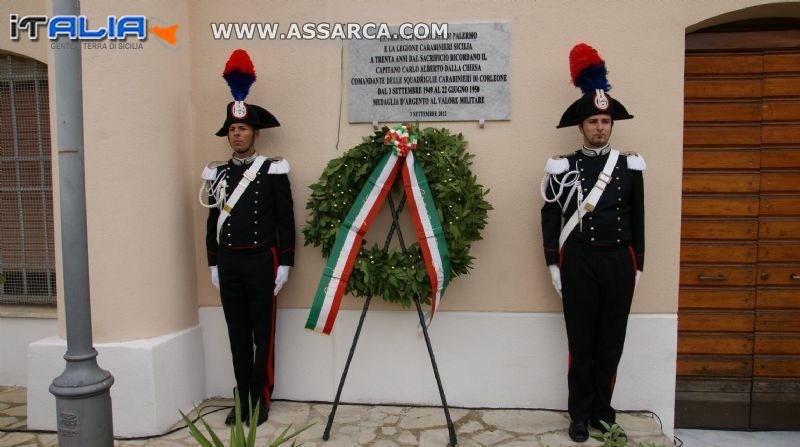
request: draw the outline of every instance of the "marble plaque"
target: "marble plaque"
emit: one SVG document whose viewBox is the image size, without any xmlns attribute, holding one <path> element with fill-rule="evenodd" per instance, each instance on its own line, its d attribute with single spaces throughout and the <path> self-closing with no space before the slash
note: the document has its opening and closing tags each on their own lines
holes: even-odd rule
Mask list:
<svg viewBox="0 0 800 447">
<path fill-rule="evenodd" d="M 496 22 L 492 23 L 449 23 L 446 35 L 419 39 L 385 38 L 370 40 L 352 40 L 348 42 L 348 99 L 350 123 L 368 122 L 509 120 L 511 115 L 510 102 L 510 22 Z"/>
</svg>

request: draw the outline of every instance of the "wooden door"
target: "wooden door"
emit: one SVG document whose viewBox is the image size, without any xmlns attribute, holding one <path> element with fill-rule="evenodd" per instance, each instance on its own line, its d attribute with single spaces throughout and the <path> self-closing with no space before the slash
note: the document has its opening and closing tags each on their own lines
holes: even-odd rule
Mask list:
<svg viewBox="0 0 800 447">
<path fill-rule="evenodd" d="M 800 428 L 800 328 L 800 26 L 794 29 L 699 33 L 688 35 L 685 65 L 684 156 L 679 326 L 676 395 L 676 427 L 731 428 Z"/>
</svg>

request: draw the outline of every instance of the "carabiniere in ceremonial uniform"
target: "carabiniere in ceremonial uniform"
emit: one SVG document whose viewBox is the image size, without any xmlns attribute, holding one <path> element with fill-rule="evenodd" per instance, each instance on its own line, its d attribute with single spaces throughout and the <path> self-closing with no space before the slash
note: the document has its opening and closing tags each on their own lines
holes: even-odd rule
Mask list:
<svg viewBox="0 0 800 447">
<path fill-rule="evenodd" d="M 643 171 L 646 167 L 643 158 L 635 153 L 618 153 L 608 142 L 614 121 L 633 118 L 621 103 L 608 95 L 605 64 L 591 47 L 580 43 L 570 53 L 573 82 L 585 92 L 564 113 L 557 128 L 579 125 L 584 138 L 584 145 L 571 153 L 547 160 L 541 191 L 546 202 L 541 211 L 544 254 L 556 287 L 562 295 L 569 349 L 568 384 L 569 391 L 568 408 L 571 419 L 569 434 L 574 441 L 583 442 L 588 438 L 588 424 L 602 430 L 601 420 L 613 425 L 616 413 L 611 404 L 617 369 L 622 354 L 628 317 L 635 285 L 643 268 L 645 241 Z"/>
<path fill-rule="evenodd" d="M 292 196 L 288 177 L 289 163 L 281 158 L 268 158 L 255 152 L 253 145 L 260 129 L 280 126 L 276 118 L 264 108 L 243 101 L 256 75 L 249 57 L 243 50 L 235 50 L 226 66 L 224 76 L 231 88 L 235 101 L 227 105 L 225 122 L 216 135 L 227 136 L 235 155 L 226 162 L 212 162 L 202 172 L 204 183 L 200 202 L 207 194 L 209 213 L 207 222 L 206 245 L 214 285 L 218 287 L 228 331 L 236 384 L 242 404 L 244 421 L 249 424 L 248 402 L 259 408 L 258 425 L 266 420 L 274 385 L 276 295 L 288 277 L 289 268 L 294 262 L 295 233 Z M 227 425 L 235 422 L 235 412 L 231 410 L 226 419 Z"/>
</svg>

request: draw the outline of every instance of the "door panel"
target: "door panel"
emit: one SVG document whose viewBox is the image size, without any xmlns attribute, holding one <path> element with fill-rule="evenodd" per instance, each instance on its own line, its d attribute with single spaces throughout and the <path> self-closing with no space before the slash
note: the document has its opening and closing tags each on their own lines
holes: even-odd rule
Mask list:
<svg viewBox="0 0 800 447">
<path fill-rule="evenodd" d="M 699 265 L 688 265 L 682 265 L 680 275 L 680 282 L 681 286 L 712 286 L 716 287 L 725 286 L 735 286 L 754 285 L 756 282 L 756 265 L 750 266 Z"/>
<path fill-rule="evenodd" d="M 706 428 L 710 426 L 721 428 L 738 428 L 748 425 L 750 417 L 751 378 L 713 378 L 691 377 L 683 376 L 676 384 L 676 396 L 675 423 L 676 427 L 691 428 Z"/>
<path fill-rule="evenodd" d="M 775 195 L 777 194 L 768 195 L 764 194 L 761 198 L 760 203 L 760 214 L 763 216 L 791 216 L 800 215 L 800 195 Z"/>
<path fill-rule="evenodd" d="M 763 117 L 759 117 L 760 119 L 774 121 L 796 121 L 797 116 L 800 116 L 800 103 L 792 101 L 774 101 L 770 102 L 765 102 L 762 107 Z"/>
<path fill-rule="evenodd" d="M 709 55 L 687 56 L 685 64 L 685 72 L 687 75 L 694 74 L 698 75 L 703 74 L 729 74 L 734 73 L 745 74 L 749 73 L 754 74 L 762 74 L 762 54 L 740 55 L 722 55 Z"/>
<path fill-rule="evenodd" d="M 684 160 L 676 396 L 676 427 L 800 429 L 800 348 L 800 24 L 796 30 L 698 33 L 687 35 L 684 119 Z"/>
<path fill-rule="evenodd" d="M 797 425 L 797 418 L 798 402 L 800 402 L 800 380 L 789 378 L 770 378 L 754 377 L 752 391 L 751 426 L 766 429 L 785 429 Z"/>
<path fill-rule="evenodd" d="M 778 78 L 772 79 L 768 78 L 763 80 L 763 97 L 770 97 L 800 96 L 800 82 L 799 84 L 795 78 Z M 750 91 L 753 92 L 760 90 L 750 86 Z"/>
<path fill-rule="evenodd" d="M 684 145 L 723 146 L 756 146 L 760 144 L 763 132 L 758 125 L 726 126 L 719 125 L 717 126 L 707 126 L 684 128 Z M 778 129 L 775 138 L 791 138 L 791 131 L 783 130 Z"/>
<path fill-rule="evenodd" d="M 690 332 L 694 331 L 703 333 L 710 332 L 740 332 L 753 333 L 755 318 L 753 311 L 725 311 L 721 310 L 717 311 L 701 310 L 686 310 L 679 316 L 678 325 L 679 331 L 686 332 Z"/>
<path fill-rule="evenodd" d="M 757 307 L 760 309 L 800 308 L 800 293 L 794 288 L 778 287 L 762 287 L 758 287 L 757 296 Z"/>
<path fill-rule="evenodd" d="M 758 235 L 760 230 L 758 221 L 754 219 L 725 220 L 719 219 L 691 219 L 687 218 L 682 220 L 681 233 L 681 237 L 684 241 L 696 239 L 727 240 L 754 240 Z M 779 228 L 770 228 L 770 231 L 777 233 Z"/>
<path fill-rule="evenodd" d="M 682 210 L 683 216 L 707 216 L 711 217 L 726 216 L 759 216 L 759 201 L 758 197 L 744 196 L 732 196 L 724 197 L 704 196 L 700 195 L 696 196 L 684 195 L 682 202 Z M 770 205 L 775 208 L 777 213 L 781 211 L 786 206 L 779 204 Z"/>
<path fill-rule="evenodd" d="M 754 354 L 783 354 L 800 355 L 800 334 L 794 333 L 775 333 L 769 334 L 764 333 L 755 335 Z"/>
<path fill-rule="evenodd" d="M 800 284 L 800 264 L 794 265 L 775 265 L 765 263 L 759 264 L 757 281 L 759 285 L 784 285 L 795 286 Z M 796 293 L 800 293 L 799 289 Z"/>
<path fill-rule="evenodd" d="M 764 124 L 762 127 L 762 141 L 766 144 L 796 144 L 800 143 L 800 126 L 795 124 L 791 125 L 772 125 Z"/>
<path fill-rule="evenodd" d="M 684 173 L 682 188 L 684 193 L 723 193 L 728 192 L 735 193 L 758 192 L 760 177 L 758 173 L 728 173 L 710 172 L 688 173 Z"/>
<path fill-rule="evenodd" d="M 677 376 L 719 378 L 719 377 L 734 378 L 750 378 L 752 374 L 753 362 L 752 355 L 735 356 L 731 355 L 695 355 L 679 354 L 677 360 Z"/>
<path fill-rule="evenodd" d="M 684 151 L 683 159 L 684 169 L 701 169 L 705 168 L 710 169 L 757 169 L 760 163 L 761 152 L 756 149 L 744 149 L 740 150 L 730 149 L 715 149 L 697 148 Z M 798 151 L 797 157 L 800 158 L 800 151 Z"/>
<path fill-rule="evenodd" d="M 687 122 L 695 121 L 700 122 L 728 122 L 732 121 L 747 122 L 753 122 L 760 121 L 762 116 L 762 106 L 759 97 L 759 101 L 750 103 L 721 103 L 717 102 L 711 103 L 686 104 L 684 108 L 684 121 Z"/>
<path fill-rule="evenodd" d="M 784 262 L 796 260 L 800 251 L 800 244 L 796 241 L 787 241 L 783 242 L 775 241 L 761 241 L 758 246 L 758 260 L 764 262 Z"/>
<path fill-rule="evenodd" d="M 793 377 L 800 378 L 800 356 L 786 355 L 754 355 L 754 366 L 753 375 L 760 377 L 779 377 L 786 378 Z"/>
<path fill-rule="evenodd" d="M 800 172 L 772 171 L 762 171 L 760 184 L 762 192 L 800 192 Z"/>
<path fill-rule="evenodd" d="M 761 208 L 759 239 L 757 299 L 753 364 L 753 390 L 751 396 L 751 417 L 750 428 L 787 429 L 800 427 L 800 355 L 800 235 L 800 166 L 800 94 L 798 90 L 800 65 L 800 50 L 764 53 L 765 80 L 763 91 L 775 96 L 763 100 L 762 114 L 763 130 L 762 137 Z M 766 217 L 780 215 L 784 218 Z"/>
<path fill-rule="evenodd" d="M 757 244 L 753 242 L 684 242 L 681 246 L 681 253 L 680 258 L 681 262 L 705 262 L 728 263 L 751 263 L 756 261 L 757 257 Z"/>
<path fill-rule="evenodd" d="M 738 354 L 748 355 L 753 352 L 753 346 L 754 340 L 752 334 L 740 334 L 736 335 L 706 333 L 702 334 L 684 334 L 678 344 L 678 354 Z"/>
<path fill-rule="evenodd" d="M 703 287 L 681 287 L 679 294 L 679 305 L 681 309 L 706 309 L 710 308 L 719 309 L 753 309 L 756 302 L 756 291 L 751 287 L 742 287 L 738 288 L 730 287 L 711 288 Z"/>
<path fill-rule="evenodd" d="M 716 98 L 728 99 L 731 98 L 756 98 L 760 99 L 762 95 L 762 82 L 758 79 L 723 79 L 719 80 L 686 80 L 684 87 L 684 93 L 686 97 L 707 99 Z M 787 91 L 792 91 L 795 86 L 791 83 L 785 82 L 768 85 L 772 96 L 782 96 Z M 763 84 L 763 88 L 767 88 L 767 84 Z"/>
<path fill-rule="evenodd" d="M 766 148 L 761 150 L 761 166 L 764 168 L 795 168 L 800 165 L 800 148 L 774 148 L 768 149 Z M 798 84 L 800 84 L 800 80 L 798 80 Z"/>
<path fill-rule="evenodd" d="M 766 73 L 798 72 L 800 72 L 800 53 L 794 52 L 789 53 L 775 54 L 765 54 L 763 61 L 763 71 Z"/>
</svg>

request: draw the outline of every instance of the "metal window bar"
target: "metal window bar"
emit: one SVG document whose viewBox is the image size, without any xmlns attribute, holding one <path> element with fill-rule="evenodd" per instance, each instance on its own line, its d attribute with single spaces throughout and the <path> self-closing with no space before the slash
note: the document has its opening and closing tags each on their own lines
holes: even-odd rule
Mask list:
<svg viewBox="0 0 800 447">
<path fill-rule="evenodd" d="M 0 53 L 0 304 L 56 305 L 53 205 L 47 67 L 38 61 Z"/>
</svg>

